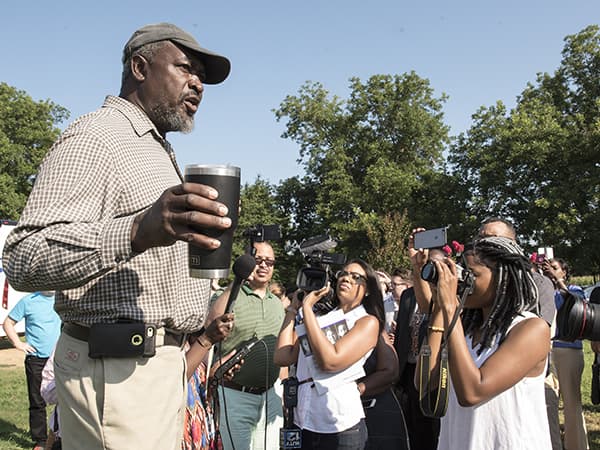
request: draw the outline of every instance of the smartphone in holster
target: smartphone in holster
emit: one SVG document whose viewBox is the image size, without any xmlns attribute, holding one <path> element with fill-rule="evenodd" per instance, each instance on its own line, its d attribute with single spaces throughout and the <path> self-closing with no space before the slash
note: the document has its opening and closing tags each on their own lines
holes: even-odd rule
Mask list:
<svg viewBox="0 0 600 450">
<path fill-rule="evenodd" d="M 91 325 L 88 342 L 90 358 L 101 358 L 106 357 L 117 358 L 140 357 L 151 357 L 155 355 L 155 344 L 157 327 L 152 324 L 148 324 L 141 322 L 118 322 L 107 324 L 100 323 Z"/>
</svg>

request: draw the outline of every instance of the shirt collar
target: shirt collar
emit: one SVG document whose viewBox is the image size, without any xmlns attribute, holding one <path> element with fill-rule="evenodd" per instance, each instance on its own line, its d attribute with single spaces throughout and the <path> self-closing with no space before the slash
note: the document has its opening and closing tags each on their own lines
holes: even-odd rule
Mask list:
<svg viewBox="0 0 600 450">
<path fill-rule="evenodd" d="M 269 298 L 277 298 L 267 287 L 266 291 L 265 296 L 261 297 L 257 294 L 254 291 L 247 283 L 243 283 L 245 284 L 242 284 L 241 288 L 247 295 L 251 295 L 261 299 L 265 300 Z"/>
<path fill-rule="evenodd" d="M 140 136 L 150 132 L 161 142 L 165 141 L 159 133 L 154 125 L 142 109 L 124 98 L 110 95 L 107 96 L 103 105 L 103 108 L 112 108 L 120 112 L 128 119 L 136 133 Z"/>
</svg>

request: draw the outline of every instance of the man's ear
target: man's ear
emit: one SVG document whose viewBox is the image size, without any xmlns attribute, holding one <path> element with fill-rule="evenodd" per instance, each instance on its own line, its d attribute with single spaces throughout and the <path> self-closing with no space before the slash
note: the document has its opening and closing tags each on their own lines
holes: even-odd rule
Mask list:
<svg viewBox="0 0 600 450">
<path fill-rule="evenodd" d="M 131 72 L 134 78 L 139 82 L 144 81 L 147 75 L 149 63 L 143 56 L 139 55 L 134 55 L 131 59 L 130 63 L 131 65 Z"/>
</svg>

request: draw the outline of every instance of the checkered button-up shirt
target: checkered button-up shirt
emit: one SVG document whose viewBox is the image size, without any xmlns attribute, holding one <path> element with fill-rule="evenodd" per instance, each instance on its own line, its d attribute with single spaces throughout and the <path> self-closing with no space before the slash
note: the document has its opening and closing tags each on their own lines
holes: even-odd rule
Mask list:
<svg viewBox="0 0 600 450">
<path fill-rule="evenodd" d="M 200 328 L 204 320 L 210 293 L 209 281 L 190 278 L 187 260 L 187 244 L 179 241 L 170 246 L 150 249 L 140 254 L 134 254 L 131 249 L 130 232 L 134 217 L 152 205 L 167 188 L 182 183 L 177 169 L 167 150 L 171 148 L 141 109 L 122 98 L 108 96 L 100 109 L 81 117 L 68 127 L 46 156 L 18 225 L 8 237 L 3 254 L 3 266 L 13 287 L 23 291 L 56 290 L 55 308 L 63 320 L 83 323 L 112 322 L 120 318 L 140 320 L 178 331 L 192 331 Z"/>
</svg>

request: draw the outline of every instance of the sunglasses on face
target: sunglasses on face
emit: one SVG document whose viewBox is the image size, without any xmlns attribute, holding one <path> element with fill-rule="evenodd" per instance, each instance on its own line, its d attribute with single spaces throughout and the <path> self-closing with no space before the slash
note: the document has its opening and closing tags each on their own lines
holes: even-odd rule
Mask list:
<svg viewBox="0 0 600 450">
<path fill-rule="evenodd" d="M 264 263 L 269 267 L 273 267 L 275 263 L 275 260 L 261 257 L 255 257 L 255 261 L 257 266 L 259 266 L 263 263 Z"/>
<path fill-rule="evenodd" d="M 350 272 L 345 270 L 341 270 L 336 273 L 336 278 L 339 279 L 342 277 L 350 277 L 353 281 L 355 284 L 365 280 L 366 283 L 367 278 L 363 275 L 359 273 L 355 272 Z"/>
</svg>

